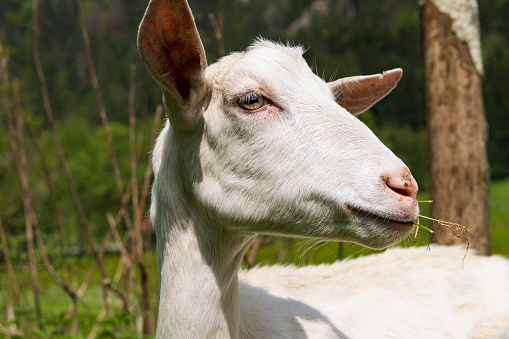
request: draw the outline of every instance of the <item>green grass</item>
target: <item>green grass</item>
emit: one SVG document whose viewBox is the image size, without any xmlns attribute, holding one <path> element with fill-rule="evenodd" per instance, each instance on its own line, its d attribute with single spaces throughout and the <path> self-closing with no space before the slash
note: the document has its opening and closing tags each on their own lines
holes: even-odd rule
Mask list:
<svg viewBox="0 0 509 339">
<path fill-rule="evenodd" d="M 79 303 L 77 316 L 80 332 L 78 336 L 73 336 L 68 333 L 72 319 L 63 317 L 72 302 L 69 296 L 58 287 L 42 266 L 38 265 L 38 276 L 41 287 L 40 299 L 44 326 L 50 338 L 84 338 L 90 332 L 103 305 L 103 296 L 100 273 L 96 271 L 90 284 Z M 28 323 L 36 324 L 34 301 L 31 278 L 27 261 L 22 263 L 14 263 L 16 275 L 22 291 L 24 305 L 17 304 L 13 305 L 17 315 L 19 328 L 26 328 Z M 132 316 L 124 314 L 120 302 L 114 297 L 111 307 L 115 314 L 115 324 L 108 321 L 108 317 L 104 317 L 103 325 L 98 337 L 111 337 L 108 333 L 116 326 L 118 338 L 133 338 L 134 333 L 122 332 L 122 324 L 133 321 Z M 80 285 L 95 261 L 91 256 L 84 256 L 80 258 L 71 257 L 66 260 L 72 276 L 71 286 L 75 289 Z M 0 324 L 6 326 L 7 321 L 5 315 L 6 305 L 8 301 L 12 303 L 14 298 L 10 280 L 3 263 L 0 267 Z M 120 257 L 116 254 L 106 254 L 102 260 L 105 270 L 111 279 L 113 279 Z M 158 285 L 156 267 L 156 257 L 154 252 L 153 257 L 153 269 L 150 278 L 150 291 L 157 291 Z M 27 334 L 22 337 L 35 337 L 36 332 Z M 119 291 L 123 289 L 122 279 L 118 286 Z M 38 337 L 47 338 L 43 334 L 38 334 Z M 60 269 L 59 274 L 62 278 L 62 273 Z M 61 326 L 64 322 L 68 326 Z M 0 331 L 0 339 L 3 337 Z"/>
<path fill-rule="evenodd" d="M 509 257 L 509 179 L 492 183 L 490 193 L 491 203 L 492 247 L 492 254 L 500 254 Z"/>
</svg>

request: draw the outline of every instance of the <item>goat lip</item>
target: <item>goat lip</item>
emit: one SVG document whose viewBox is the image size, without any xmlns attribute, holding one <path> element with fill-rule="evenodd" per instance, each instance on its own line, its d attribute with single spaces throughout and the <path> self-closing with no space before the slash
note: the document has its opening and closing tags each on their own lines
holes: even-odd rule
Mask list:
<svg viewBox="0 0 509 339">
<path fill-rule="evenodd" d="M 409 232 L 410 230 L 414 228 L 414 226 L 413 222 L 406 222 L 391 220 L 386 219 L 379 224 L 383 225 L 385 227 L 398 230 L 402 232 Z"/>
<path fill-rule="evenodd" d="M 356 217 L 373 221 L 375 221 L 379 224 L 385 227 L 400 230 L 403 232 L 407 232 L 414 227 L 413 220 L 407 219 L 406 217 L 403 221 L 401 218 L 391 217 L 387 215 L 378 215 L 371 212 L 354 206 L 350 204 L 345 204 L 345 209 L 347 213 Z"/>
</svg>

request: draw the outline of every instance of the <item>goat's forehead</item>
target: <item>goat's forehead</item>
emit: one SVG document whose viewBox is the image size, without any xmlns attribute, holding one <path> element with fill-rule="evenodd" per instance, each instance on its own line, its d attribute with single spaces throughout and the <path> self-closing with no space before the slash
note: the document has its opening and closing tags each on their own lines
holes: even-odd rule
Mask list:
<svg viewBox="0 0 509 339">
<path fill-rule="evenodd" d="M 230 54 L 209 67 L 207 71 L 209 77 L 217 84 L 224 83 L 225 78 L 239 74 L 254 75 L 252 74 L 275 76 L 278 74 L 312 75 L 312 72 L 306 62 L 302 55 L 304 50 L 300 47 L 292 47 L 266 41 L 259 41 L 247 49 L 246 52 Z"/>
<path fill-rule="evenodd" d="M 258 41 L 247 49 L 246 57 L 250 57 L 258 59 L 268 60 L 272 61 L 288 63 L 294 63 L 302 65 L 308 67 L 303 57 L 303 51 L 302 47 L 298 46 L 287 46 L 280 44 L 264 40 Z"/>
</svg>

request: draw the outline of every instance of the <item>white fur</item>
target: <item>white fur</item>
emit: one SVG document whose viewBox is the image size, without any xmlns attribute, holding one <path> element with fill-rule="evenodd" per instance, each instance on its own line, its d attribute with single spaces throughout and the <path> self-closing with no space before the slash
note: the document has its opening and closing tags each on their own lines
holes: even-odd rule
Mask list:
<svg viewBox="0 0 509 339">
<path fill-rule="evenodd" d="M 509 324 L 505 318 L 498 325 L 476 330 L 478 334 L 472 333 L 474 327 L 490 325 L 499 316 L 509 313 L 509 266 L 506 259 L 499 257 L 487 258 L 468 253 L 463 271 L 461 265 L 465 249 L 458 247 L 433 247 L 429 253 L 422 247 L 405 249 L 395 248 L 383 253 L 337 263 L 312 267 L 262 267 L 241 273 L 241 338 L 456 338 L 496 338 L 485 334 L 502 330 L 503 325 Z"/>
<path fill-rule="evenodd" d="M 429 253 L 423 248 L 395 249 L 379 255 L 318 267 L 279 267 L 257 268 L 240 274 L 240 284 L 237 278 L 242 256 L 258 233 L 319 238 L 338 241 L 350 241 L 374 248 L 388 247 L 406 237 L 412 229 L 405 222 L 415 219 L 418 213 L 415 197 L 399 194 L 388 187 L 388 182 L 400 188 L 404 183 L 417 187 L 407 168 L 366 126 L 336 103 L 330 87 L 310 70 L 301 55 L 302 50 L 261 41 L 243 53 L 233 54 L 206 68 L 203 86 L 191 90 L 191 104 L 204 111 L 197 127 L 190 131 L 174 129 L 168 123 L 157 140 L 153 160 L 155 177 L 152 195 L 151 216 L 157 236 L 157 248 L 161 291 L 157 334 L 158 338 L 464 338 L 480 324 L 509 315 L 509 263 L 499 257 L 485 258 L 469 253 L 462 272 L 461 267 L 464 248 L 434 248 Z M 272 104 L 257 112 L 245 112 L 238 105 L 239 98 L 250 92 L 262 93 Z"/>
</svg>

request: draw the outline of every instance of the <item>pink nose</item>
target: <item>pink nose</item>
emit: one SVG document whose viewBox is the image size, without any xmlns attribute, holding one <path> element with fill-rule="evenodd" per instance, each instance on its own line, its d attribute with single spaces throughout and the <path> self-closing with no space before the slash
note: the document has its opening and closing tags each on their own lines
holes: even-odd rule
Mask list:
<svg viewBox="0 0 509 339">
<path fill-rule="evenodd" d="M 415 199 L 418 191 L 418 185 L 408 169 L 404 168 L 402 172 L 396 175 L 394 174 L 384 175 L 384 180 L 387 187 L 394 192 L 399 196 Z"/>
</svg>

